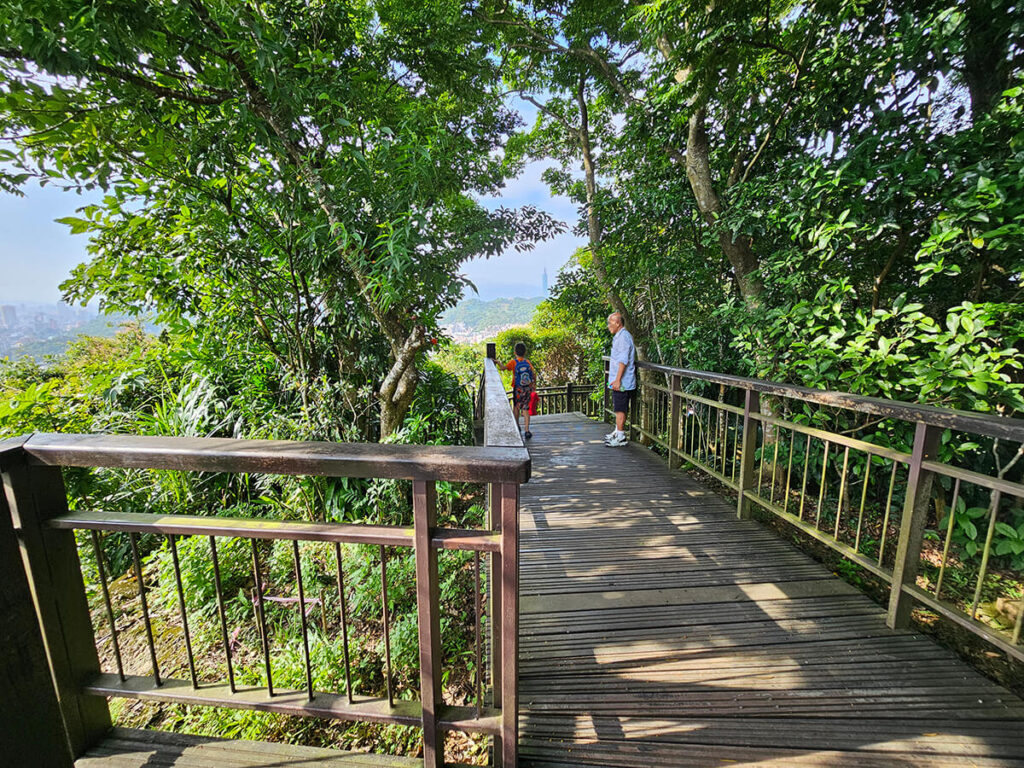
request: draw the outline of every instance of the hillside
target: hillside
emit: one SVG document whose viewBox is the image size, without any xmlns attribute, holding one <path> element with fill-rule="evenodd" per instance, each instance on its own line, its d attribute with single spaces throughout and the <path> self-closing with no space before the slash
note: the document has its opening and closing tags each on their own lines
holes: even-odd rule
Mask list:
<svg viewBox="0 0 1024 768">
<path fill-rule="evenodd" d="M 474 298 L 464 300 L 443 315 L 440 321 L 442 327 L 457 341 L 466 343 L 480 341 L 495 334 L 508 327 L 528 324 L 536 307 L 543 299 L 539 297 L 531 298 L 503 298 L 486 301 Z"/>
</svg>

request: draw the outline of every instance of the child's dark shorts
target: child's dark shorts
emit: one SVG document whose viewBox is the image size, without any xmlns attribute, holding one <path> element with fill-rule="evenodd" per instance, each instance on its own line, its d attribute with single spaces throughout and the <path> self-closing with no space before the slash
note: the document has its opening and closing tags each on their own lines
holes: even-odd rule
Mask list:
<svg viewBox="0 0 1024 768">
<path fill-rule="evenodd" d="M 613 412 L 617 412 L 628 413 L 630 404 L 635 396 L 636 389 L 627 390 L 612 391 Z"/>
<path fill-rule="evenodd" d="M 523 387 L 515 386 L 513 389 L 513 406 L 521 410 L 525 411 L 529 409 L 530 396 L 533 391 L 533 386 Z"/>
</svg>

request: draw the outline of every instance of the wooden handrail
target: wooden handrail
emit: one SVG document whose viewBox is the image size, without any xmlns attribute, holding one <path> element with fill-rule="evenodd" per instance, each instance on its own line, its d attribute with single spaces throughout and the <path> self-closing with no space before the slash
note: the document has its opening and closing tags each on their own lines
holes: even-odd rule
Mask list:
<svg viewBox="0 0 1024 768">
<path fill-rule="evenodd" d="M 780 397 L 800 400 L 825 406 L 841 408 L 884 417 L 923 423 L 936 427 L 954 429 L 995 438 L 1024 441 L 1024 419 L 1011 418 L 865 396 L 835 391 L 814 389 L 807 387 L 638 361 L 636 367 L 655 371 L 669 376 L 674 375 Z"/>
<path fill-rule="evenodd" d="M 36 433 L 22 440 L 21 447 L 34 465 L 137 468 L 210 472 L 255 473 L 341 477 L 365 477 L 414 480 L 442 480 L 464 482 L 525 482 L 529 476 L 529 458 L 525 451 L 506 450 L 501 443 L 491 444 L 499 447 L 438 446 L 311 442 L 146 436 Z"/>
<path fill-rule="evenodd" d="M 482 393 L 484 430 L 483 445 L 489 447 L 517 448 L 525 452 L 525 445 L 509 406 L 501 375 L 494 360 L 489 358 L 485 361 L 481 385 Z"/>
<path fill-rule="evenodd" d="M 0 510 L 10 532 L 4 544 L 21 543 L 25 569 L 36 609 L 7 612 L 28 628 L 37 621 L 43 636 L 29 652 L 45 654 L 60 706 L 59 721 L 49 731 L 66 735 L 66 766 L 106 732 L 111 723 L 106 695 L 391 723 L 422 724 L 424 766 L 439 768 L 443 763 L 443 731 L 455 729 L 491 734 L 503 765 L 515 766 L 518 752 L 518 487 L 530 477 L 530 459 L 511 412 L 493 358 L 483 362 L 479 407 L 485 438 L 482 446 L 424 446 L 115 435 L 31 434 L 0 441 L 0 471 L 5 475 Z M 304 646 L 308 648 L 298 542 L 332 543 L 337 558 L 338 588 L 344 594 L 340 543 L 380 546 L 383 604 L 387 606 L 385 547 L 412 548 L 415 559 L 420 671 L 420 701 L 392 701 L 390 659 L 386 700 L 314 691 L 307 649 L 305 692 L 273 690 L 259 573 L 257 541 L 286 540 L 292 542 Z M 100 467 L 208 472 L 398 479 L 412 481 L 413 527 L 81 510 L 69 511 L 61 467 Z M 489 564 L 491 701 L 487 707 L 478 695 L 475 709 L 445 707 L 441 689 L 440 585 L 436 558 L 439 548 L 474 552 L 477 572 L 482 554 Z M 239 688 L 234 680 L 216 549 L 216 538 L 251 539 L 257 610 L 267 670 L 266 686 Z M 227 685 L 197 685 L 174 540 L 183 536 L 208 537 L 227 667 Z M 143 533 L 167 536 L 174 554 L 175 577 L 192 680 L 169 680 L 161 672 L 151 630 L 137 540 Z M 124 675 L 98 537 L 100 531 L 128 534 L 152 666 L 152 676 Z M 91 532 L 118 668 L 116 676 L 101 670 L 73 532 Z M 488 520 L 485 530 L 467 530 L 437 526 L 437 481 L 478 482 L 488 485 Z M 477 649 L 483 635 L 479 613 L 476 619 Z"/>
<path fill-rule="evenodd" d="M 1024 611 L 1018 615 L 1012 630 L 1003 636 L 976 619 L 994 546 L 993 533 L 1006 497 L 1024 501 L 1024 484 L 936 460 L 945 429 L 1024 444 L 1024 420 L 869 397 L 638 361 L 638 367 L 665 375 L 669 386 L 639 383 L 646 396 L 634 399 L 636 409 L 629 428 L 664 451 L 672 468 L 686 460 L 737 492 L 737 514 L 747 518 L 755 506 L 787 522 L 890 584 L 888 622 L 893 627 L 907 627 L 914 602 L 936 611 L 1020 661 L 1024 661 Z M 940 494 L 952 508 L 968 486 L 974 487 L 974 505 L 986 504 L 985 517 L 978 520 L 976 545 L 981 562 L 974 580 L 974 599 L 959 596 L 956 604 L 940 597 L 945 570 L 955 556 L 950 550 L 957 515 L 947 513 L 948 522 L 943 524 L 940 569 L 934 584 L 925 590 L 918 586 L 919 564 L 934 489 L 940 481 L 947 484 Z M 913 429 L 912 450 L 908 453 L 896 446 L 878 445 L 815 426 L 799 423 L 779 413 L 762 412 L 765 395 L 891 419 Z M 865 509 L 870 509 L 868 475 L 880 493 L 881 533 L 874 553 L 865 556 Z M 732 404 L 741 396 L 742 407 L 686 391 L 686 379 L 730 388 Z M 856 499 L 848 499 L 850 484 L 861 483 Z M 611 359 L 604 357 L 606 377 Z M 808 494 L 808 479 L 817 499 Z M 606 389 L 605 412 L 610 413 Z M 887 546 L 894 530 L 896 542 Z"/>
</svg>

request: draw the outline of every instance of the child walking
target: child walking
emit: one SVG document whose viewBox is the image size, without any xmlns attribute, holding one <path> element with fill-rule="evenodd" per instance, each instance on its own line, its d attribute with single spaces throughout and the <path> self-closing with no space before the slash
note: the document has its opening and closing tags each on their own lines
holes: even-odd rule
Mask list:
<svg viewBox="0 0 1024 768">
<path fill-rule="evenodd" d="M 533 438 L 530 429 L 530 399 L 535 387 L 536 379 L 536 373 L 531 363 L 526 357 L 526 348 L 524 343 L 518 341 L 514 348 L 515 357 L 506 364 L 506 369 L 513 372 L 513 411 L 518 428 L 521 411 L 525 414 L 525 439 Z"/>
</svg>

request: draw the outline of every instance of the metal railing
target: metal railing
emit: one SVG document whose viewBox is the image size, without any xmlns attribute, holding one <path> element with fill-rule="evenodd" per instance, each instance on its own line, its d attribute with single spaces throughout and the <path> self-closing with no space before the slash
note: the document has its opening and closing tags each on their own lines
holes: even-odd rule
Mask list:
<svg viewBox="0 0 1024 768">
<path fill-rule="evenodd" d="M 599 390 L 596 386 L 569 383 L 563 386 L 548 386 L 535 388 L 537 395 L 536 415 L 546 415 L 578 412 L 590 417 L 596 417 L 600 415 L 600 404 L 593 399 L 593 393 Z M 509 389 L 506 393 L 511 404 L 513 392 Z"/>
<path fill-rule="evenodd" d="M 444 732 L 454 730 L 493 735 L 495 762 L 514 767 L 517 761 L 518 553 L 518 486 L 529 478 L 530 459 L 519 438 L 493 361 L 486 360 L 480 408 L 485 439 L 479 447 L 386 445 L 98 435 L 36 434 L 0 442 L 4 494 L 0 494 L 0 539 L 7 556 L 16 539 L 22 558 L 6 558 L 0 570 L 6 584 L 28 583 L 34 609 L 22 598 L 4 618 L 16 626 L 16 647 L 4 647 L 7 667 L 45 647 L 46 669 L 32 668 L 8 695 L 46 697 L 51 677 L 60 715 L 46 732 L 63 735 L 65 765 L 99 740 L 112 726 L 106 697 L 224 707 L 322 718 L 422 726 L 424 765 L 443 766 Z M 62 471 L 63 467 L 102 467 L 347 478 L 383 478 L 410 481 L 413 526 L 358 525 L 259 518 L 211 517 L 78 510 L 70 513 Z M 475 579 L 475 707 L 443 705 L 438 553 L 441 549 L 473 552 Z M 387 696 L 366 695 L 354 689 L 349 663 L 349 625 L 342 544 L 379 546 Z M 319 691 L 310 651 L 309 606 L 319 599 L 303 593 L 303 552 L 318 546 L 334 570 L 345 676 L 344 690 Z M 289 542 L 301 633 L 304 685 L 285 689 L 274 680 L 273 648 L 275 637 L 267 618 L 265 542 Z M 418 637 L 419 689 L 415 699 L 395 698 L 389 633 L 387 557 L 397 549 L 414 553 Z M 195 619 L 179 563 L 179 547 L 186 536 L 208 540 L 210 575 L 214 583 L 225 680 L 201 680 L 192 646 Z M 126 674 L 100 535 L 111 532 L 127 533 L 148 661 L 148 674 Z M 155 639 L 149 596 L 156 587 L 139 558 L 139 538 L 145 534 L 165 538 L 173 556 L 173 575 L 163 587 L 177 596 L 175 636 L 186 646 L 188 679 L 168 678 Z M 438 527 L 436 483 L 440 481 L 487 483 L 490 513 L 484 530 Z M 229 566 L 218 555 L 219 541 L 249 540 L 248 574 L 254 584 L 252 617 L 228 616 L 222 580 Z M 102 668 L 74 531 L 85 531 L 92 546 L 113 662 Z M 240 621 L 254 622 L 258 631 L 260 663 L 247 676 L 259 684 L 241 684 L 233 654 Z M 488 559 L 490 611 L 483 612 L 480 586 L 480 555 Z M 5 740 L 33 751 L 42 738 L 39 727 Z M 483 634 L 491 640 L 487 665 L 480 659 Z M 490 692 L 484 693 L 484 668 L 489 667 Z"/>
<path fill-rule="evenodd" d="M 629 421 L 630 434 L 660 450 L 673 468 L 687 461 L 738 494 L 737 515 L 748 518 L 754 505 L 789 523 L 889 585 L 888 622 L 891 627 L 907 627 L 912 607 L 917 603 L 982 638 L 1017 661 L 1024 661 L 1024 482 L 1024 420 L 907 403 L 641 362 L 637 367 L 649 371 L 642 396 L 634 398 Z M 604 389 L 604 414 L 611 417 L 610 389 Z"/>
</svg>

